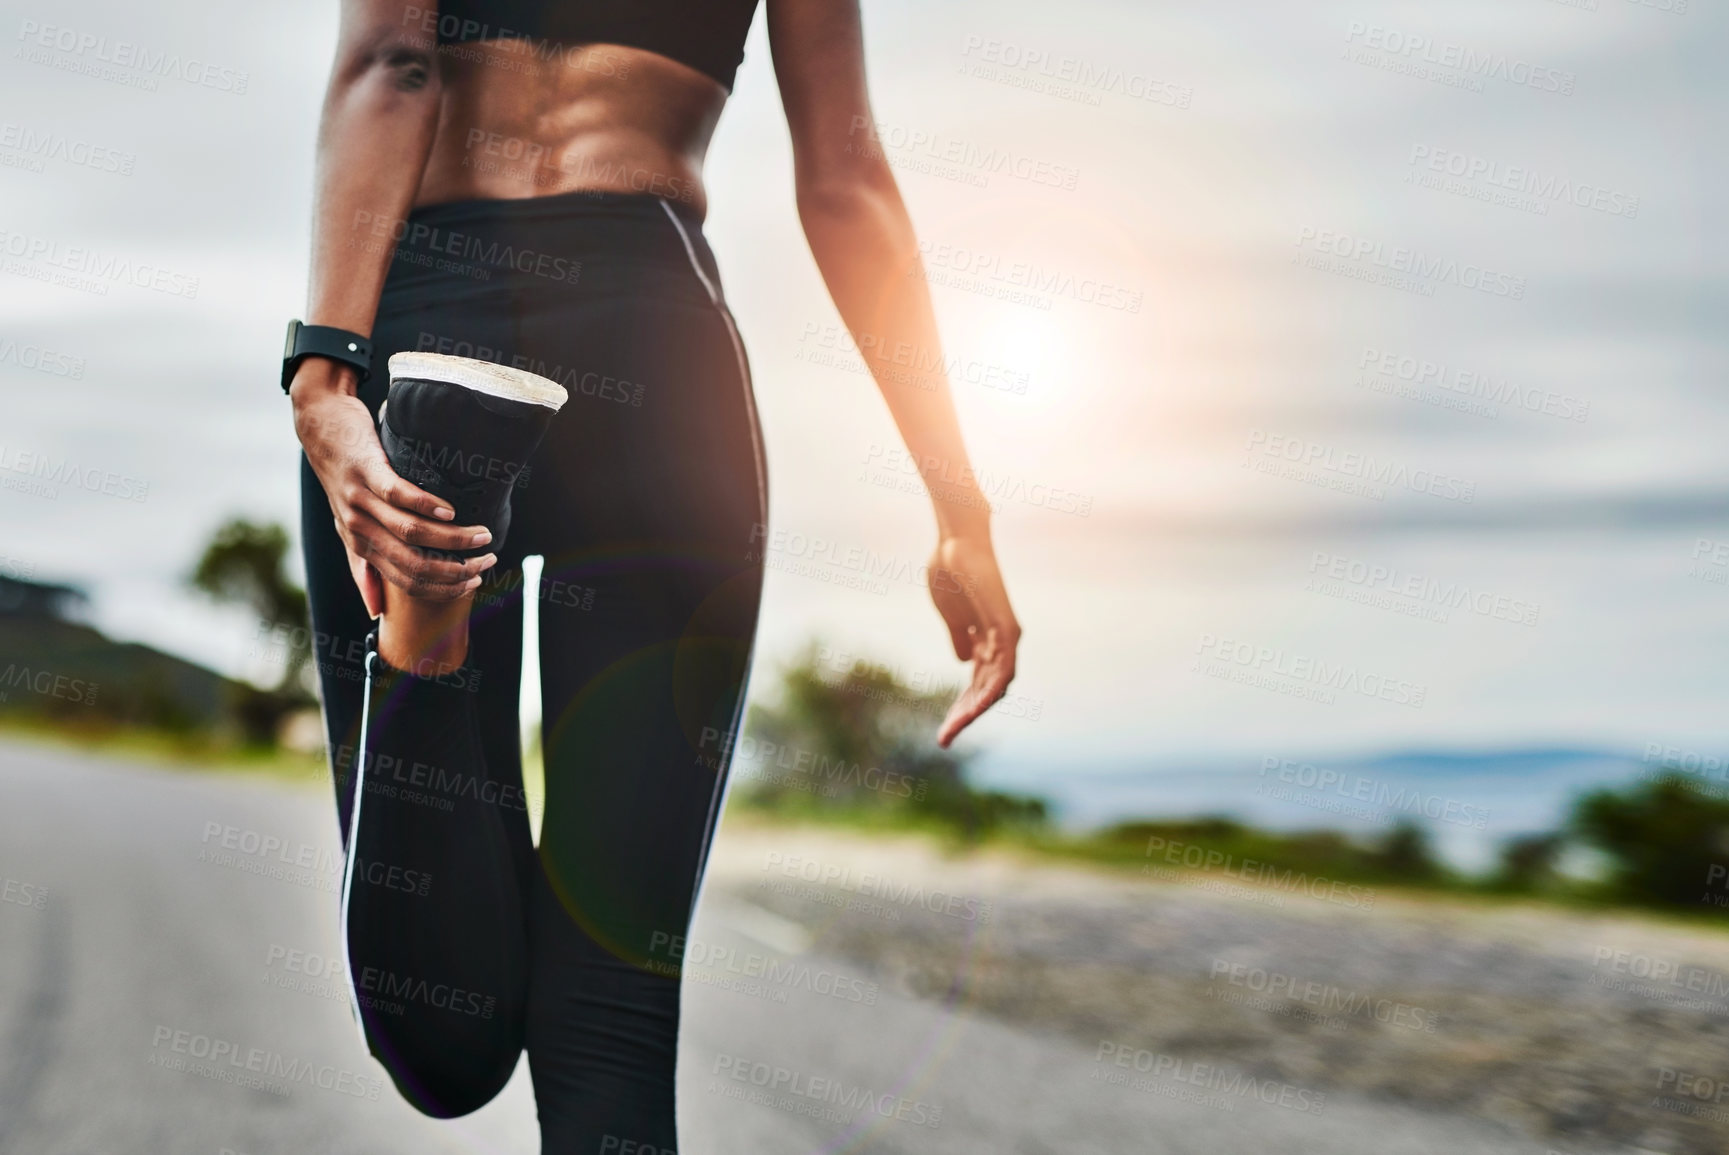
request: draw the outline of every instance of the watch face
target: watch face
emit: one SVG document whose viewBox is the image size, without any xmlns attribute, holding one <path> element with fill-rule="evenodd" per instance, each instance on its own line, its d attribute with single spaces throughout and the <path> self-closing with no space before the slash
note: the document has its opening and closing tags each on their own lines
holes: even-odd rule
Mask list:
<svg viewBox="0 0 1729 1155">
<path fill-rule="evenodd" d="M 284 352 L 284 360 L 288 360 L 294 356 L 301 323 L 297 318 L 288 322 Z"/>
</svg>

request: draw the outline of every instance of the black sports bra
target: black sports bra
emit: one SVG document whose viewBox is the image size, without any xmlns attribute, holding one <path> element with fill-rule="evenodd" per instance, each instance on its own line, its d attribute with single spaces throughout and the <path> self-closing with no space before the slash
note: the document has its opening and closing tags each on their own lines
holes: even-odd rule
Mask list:
<svg viewBox="0 0 1729 1155">
<path fill-rule="evenodd" d="M 438 9 L 438 43 L 443 44 L 514 37 L 532 41 L 537 52 L 545 53 L 556 46 L 594 42 L 618 44 L 652 51 L 708 74 L 730 93 L 758 0 L 442 0 Z"/>
</svg>

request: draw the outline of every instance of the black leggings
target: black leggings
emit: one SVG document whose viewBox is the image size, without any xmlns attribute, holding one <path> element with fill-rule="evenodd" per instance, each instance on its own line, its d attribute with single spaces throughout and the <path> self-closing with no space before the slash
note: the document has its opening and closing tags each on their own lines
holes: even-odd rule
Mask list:
<svg viewBox="0 0 1729 1155">
<path fill-rule="evenodd" d="M 362 718 L 368 622 L 318 479 L 302 461 L 302 532 L 323 706 L 355 911 L 346 924 L 353 990 L 369 1044 L 407 1099 L 441 1117 L 470 1111 L 494 1095 L 527 1047 L 546 1155 L 630 1148 L 675 1150 L 674 1087 L 681 950 L 725 788 L 728 744 L 742 707 L 760 598 L 767 485 L 747 365 L 698 222 L 653 196 L 569 194 L 511 201 L 469 201 L 415 210 L 404 233 L 356 222 L 354 245 L 396 245 L 374 332 L 376 374 L 361 393 L 376 415 L 391 352 L 420 349 L 514 364 L 561 382 L 571 395 L 513 492 L 511 530 L 472 612 L 470 656 L 463 670 L 438 682 L 401 678 L 372 704 L 357 846 L 347 846 Z M 522 787 L 518 716 L 523 596 L 538 597 L 546 793 L 540 847 L 533 847 Z M 546 560 L 538 591 L 522 589 L 522 558 L 538 553 Z"/>
</svg>

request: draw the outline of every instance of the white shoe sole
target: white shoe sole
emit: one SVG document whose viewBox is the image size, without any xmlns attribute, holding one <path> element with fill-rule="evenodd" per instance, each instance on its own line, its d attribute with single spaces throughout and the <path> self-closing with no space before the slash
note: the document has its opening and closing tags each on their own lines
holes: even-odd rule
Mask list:
<svg viewBox="0 0 1729 1155">
<path fill-rule="evenodd" d="M 568 394 L 562 386 L 542 376 L 530 372 L 475 359 L 424 352 L 399 352 L 389 357 L 388 368 L 391 380 L 404 379 L 439 381 L 504 399 L 538 405 L 557 411 L 567 402 Z"/>
</svg>

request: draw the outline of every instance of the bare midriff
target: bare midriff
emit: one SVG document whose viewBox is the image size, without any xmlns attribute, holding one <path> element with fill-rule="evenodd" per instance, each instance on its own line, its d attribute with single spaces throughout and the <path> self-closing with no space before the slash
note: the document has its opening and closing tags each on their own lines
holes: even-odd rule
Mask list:
<svg viewBox="0 0 1729 1155">
<path fill-rule="evenodd" d="M 414 203 L 418 206 L 473 199 L 518 199 L 581 191 L 641 193 L 691 205 L 700 217 L 707 212 L 701 181 L 703 159 L 728 93 L 714 78 L 659 54 L 625 46 L 590 44 L 548 49 L 542 42 L 502 39 L 444 45 L 439 50 L 442 96 L 437 135 Z"/>
</svg>

